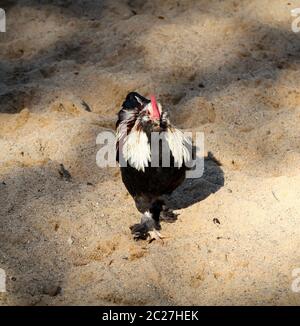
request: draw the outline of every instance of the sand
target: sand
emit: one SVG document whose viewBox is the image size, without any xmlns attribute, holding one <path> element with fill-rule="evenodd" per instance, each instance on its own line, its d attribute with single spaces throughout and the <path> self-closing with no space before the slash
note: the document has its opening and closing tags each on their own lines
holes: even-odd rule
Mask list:
<svg viewBox="0 0 300 326">
<path fill-rule="evenodd" d="M 293 270 L 300 267 L 300 90 L 300 34 L 292 33 L 290 10 L 300 6 L 298 1 L 267 0 L 237 1 L 156 0 L 148 1 L 58 1 L 11 0 L 0 2 L 7 15 L 7 33 L 0 33 L 0 265 L 6 273 L 7 293 L 0 293 L 1 305 L 222 305 L 300 305 L 300 293 L 292 292 Z M 96 137 L 102 130 L 112 130 L 123 99 L 130 90 L 146 95 L 154 93 L 169 112 L 173 122 L 184 130 L 200 131 L 205 133 L 205 152 L 211 152 L 223 165 L 219 166 L 207 158 L 203 178 L 187 181 L 171 197 L 179 215 L 175 224 L 162 224 L 163 242 L 133 241 L 128 227 L 141 219 L 133 201 L 122 184 L 118 168 L 99 168 L 96 164 Z M 70 172 L 72 178 L 68 180 L 59 175 L 60 163 Z"/>
</svg>

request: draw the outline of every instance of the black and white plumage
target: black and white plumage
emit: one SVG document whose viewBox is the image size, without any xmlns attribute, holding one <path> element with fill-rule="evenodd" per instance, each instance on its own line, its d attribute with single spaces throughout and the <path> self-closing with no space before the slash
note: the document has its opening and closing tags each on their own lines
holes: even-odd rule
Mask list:
<svg viewBox="0 0 300 326">
<path fill-rule="evenodd" d="M 166 111 L 162 110 L 162 106 L 156 101 L 153 95 L 150 100 L 134 92 L 128 94 L 118 115 L 117 128 L 117 141 L 116 146 L 118 163 L 125 162 L 127 166 L 120 165 L 122 179 L 127 189 L 135 201 L 137 209 L 143 214 L 140 223 L 132 226 L 131 231 L 135 239 L 157 238 L 162 236 L 157 232 L 161 229 L 160 224 L 160 220 L 172 221 L 176 220 L 176 215 L 169 209 L 165 205 L 161 196 L 171 193 L 185 180 L 186 164 L 191 158 L 191 141 L 178 129 L 171 125 Z M 160 143 L 159 152 L 159 164 L 156 168 L 150 165 L 154 160 L 151 156 L 151 132 L 157 132 L 164 137 L 164 142 L 168 148 L 168 155 L 170 155 L 170 165 L 166 167 L 162 164 L 162 146 Z"/>
</svg>

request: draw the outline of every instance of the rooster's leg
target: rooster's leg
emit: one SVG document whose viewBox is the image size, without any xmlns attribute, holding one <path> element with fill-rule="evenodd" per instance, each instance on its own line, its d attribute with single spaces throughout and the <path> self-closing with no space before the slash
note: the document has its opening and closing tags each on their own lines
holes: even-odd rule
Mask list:
<svg viewBox="0 0 300 326">
<path fill-rule="evenodd" d="M 145 211 L 143 215 L 142 216 L 141 223 L 137 224 L 134 225 L 130 227 L 131 231 L 135 240 L 137 240 L 141 239 L 145 240 L 150 237 L 150 241 L 156 239 L 161 239 L 162 237 L 158 231 L 162 228 L 161 227 L 159 222 L 160 214 L 162 209 L 162 205 L 159 201 L 155 201 L 157 202 L 152 203 L 149 210 Z"/>
</svg>

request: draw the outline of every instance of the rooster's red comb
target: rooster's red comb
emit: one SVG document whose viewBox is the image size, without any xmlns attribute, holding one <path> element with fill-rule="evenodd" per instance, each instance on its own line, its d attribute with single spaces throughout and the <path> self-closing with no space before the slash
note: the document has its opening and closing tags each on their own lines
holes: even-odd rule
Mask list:
<svg viewBox="0 0 300 326">
<path fill-rule="evenodd" d="M 155 119 L 160 119 L 160 111 L 159 111 L 155 96 L 153 95 L 150 96 L 152 108 L 152 118 Z"/>
</svg>

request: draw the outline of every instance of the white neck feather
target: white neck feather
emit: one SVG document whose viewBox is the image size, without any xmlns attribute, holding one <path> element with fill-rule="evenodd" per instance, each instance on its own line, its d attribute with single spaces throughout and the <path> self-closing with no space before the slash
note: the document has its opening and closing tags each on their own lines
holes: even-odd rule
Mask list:
<svg viewBox="0 0 300 326">
<path fill-rule="evenodd" d="M 138 131 L 134 126 L 130 133 L 124 137 L 123 144 L 123 155 L 125 160 L 133 167 L 144 172 L 145 168 L 149 166 L 149 162 L 151 162 L 151 148 L 146 133 L 141 130 Z M 181 130 L 173 128 L 169 128 L 168 131 L 163 133 L 163 137 L 167 143 L 174 158 L 174 163 L 176 167 L 181 168 L 184 162 L 188 162 L 191 158 L 191 154 L 190 150 L 192 145 L 190 139 L 184 135 L 184 134 Z"/>
<path fill-rule="evenodd" d="M 123 154 L 126 161 L 133 167 L 139 170 L 145 171 L 145 167 L 148 167 L 148 165 L 151 160 L 151 151 L 150 146 L 147 135 L 142 131 L 137 131 L 134 127 L 129 134 L 125 137 L 124 141 L 123 150 Z"/>
<path fill-rule="evenodd" d="M 166 140 L 168 144 L 174 158 L 174 162 L 175 166 L 179 168 L 182 167 L 183 163 L 186 162 L 190 161 L 191 157 L 191 153 L 192 143 L 190 138 L 186 137 L 182 131 L 178 129 L 174 128 L 170 128 L 169 127 L 168 132 L 165 133 Z"/>
</svg>

